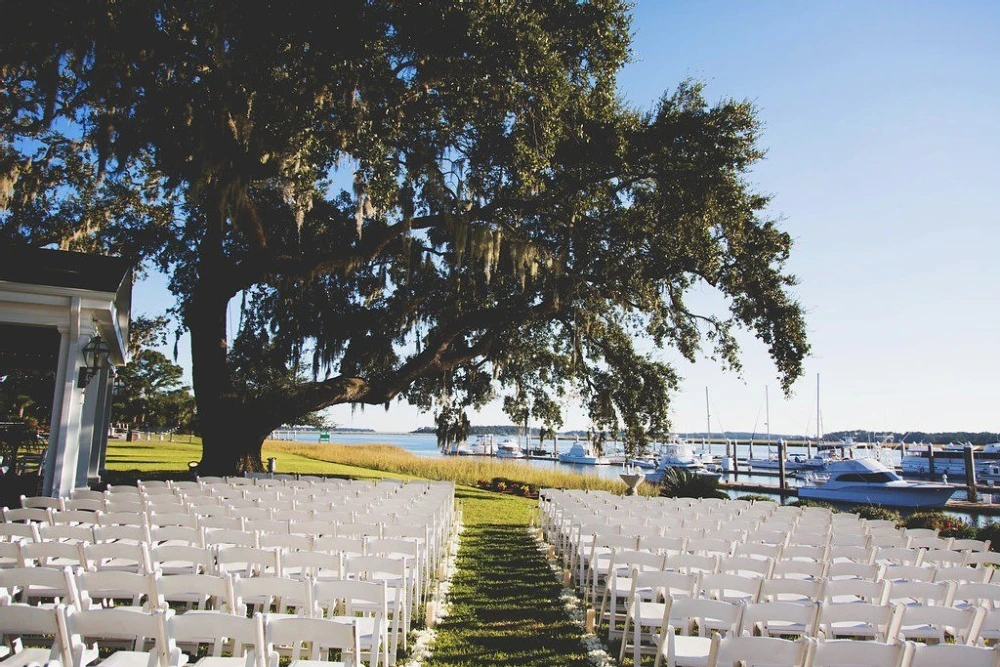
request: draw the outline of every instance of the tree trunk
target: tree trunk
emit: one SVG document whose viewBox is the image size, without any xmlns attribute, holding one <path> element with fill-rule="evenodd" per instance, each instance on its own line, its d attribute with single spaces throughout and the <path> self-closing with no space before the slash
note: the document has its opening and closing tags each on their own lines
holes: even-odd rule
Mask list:
<svg viewBox="0 0 1000 667">
<path fill-rule="evenodd" d="M 198 473 L 204 475 L 236 475 L 248 472 L 263 472 L 264 468 L 261 456 L 262 445 L 267 435 L 246 424 L 245 414 L 241 420 L 237 410 L 218 410 L 212 417 L 202 420 L 203 438 L 202 458 L 198 466 Z"/>
</svg>

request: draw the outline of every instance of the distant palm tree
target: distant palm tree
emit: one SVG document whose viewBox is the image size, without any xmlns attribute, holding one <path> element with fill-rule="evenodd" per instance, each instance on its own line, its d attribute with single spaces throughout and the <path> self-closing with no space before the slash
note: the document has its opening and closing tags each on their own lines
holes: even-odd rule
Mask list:
<svg viewBox="0 0 1000 667">
<path fill-rule="evenodd" d="M 663 497 L 710 498 L 728 499 L 728 494 L 719 487 L 719 478 L 715 476 L 696 473 L 683 468 L 669 468 L 664 474 L 659 495 Z"/>
</svg>

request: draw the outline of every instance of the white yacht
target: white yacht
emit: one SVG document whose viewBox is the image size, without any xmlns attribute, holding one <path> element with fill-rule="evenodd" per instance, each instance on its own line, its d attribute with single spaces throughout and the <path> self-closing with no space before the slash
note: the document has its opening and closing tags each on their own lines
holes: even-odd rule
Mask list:
<svg viewBox="0 0 1000 667">
<path fill-rule="evenodd" d="M 497 458 L 512 459 L 523 459 L 527 457 L 522 450 L 519 441 L 515 438 L 508 438 L 498 444 L 495 450 L 495 455 Z"/>
<path fill-rule="evenodd" d="M 946 474 L 956 479 L 965 479 L 965 445 L 952 443 L 941 447 L 935 447 L 929 444 L 908 447 L 901 458 L 900 466 L 903 474 L 916 475 L 931 475 L 932 461 L 935 475 Z M 977 477 L 989 474 L 992 469 L 1000 465 L 1000 443 L 991 443 L 981 447 L 972 446 Z"/>
<path fill-rule="evenodd" d="M 893 507 L 918 508 L 936 508 L 943 507 L 956 489 L 948 484 L 904 480 L 891 469 L 874 458 L 868 458 L 848 459 L 829 464 L 826 474 L 810 476 L 798 491 L 798 498 L 855 504 L 875 504 Z"/>
<path fill-rule="evenodd" d="M 611 465 L 610 459 L 602 455 L 598 455 L 594 450 L 592 445 L 586 441 L 576 441 L 567 452 L 560 453 L 558 457 L 559 462 L 563 463 L 587 465 Z"/>
</svg>

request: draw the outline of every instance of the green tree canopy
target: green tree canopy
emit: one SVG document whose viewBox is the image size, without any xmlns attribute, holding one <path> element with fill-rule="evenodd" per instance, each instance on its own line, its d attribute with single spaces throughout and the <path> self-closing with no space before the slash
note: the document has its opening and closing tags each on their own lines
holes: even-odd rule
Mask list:
<svg viewBox="0 0 1000 667">
<path fill-rule="evenodd" d="M 135 0 L 123 3 L 59 0 L 22 6 L 23 19 L 0 27 L 0 239 L 8 243 L 114 252 L 169 271 L 178 320 L 191 334 L 194 389 L 205 442 L 202 470 L 260 469 L 260 443 L 272 429 L 305 413 L 340 403 L 386 405 L 400 396 L 426 409 L 443 397 L 447 405 L 477 406 L 508 392 L 518 409 L 544 413 L 548 424 L 560 422 L 552 408 L 571 390 L 602 430 L 623 426 L 631 439 L 668 429 L 669 396 L 679 382 L 674 369 L 649 349 L 673 347 L 689 360 L 705 352 L 738 370 L 737 328 L 746 328 L 767 345 L 785 389 L 798 377 L 807 347 L 802 312 L 789 291 L 795 280 L 782 269 L 792 242 L 767 213 L 768 198 L 749 189 L 744 175 L 762 155 L 755 109 L 744 101 L 707 102 L 698 83 L 685 82 L 647 111 L 632 108 L 616 95 L 616 75 L 629 56 L 629 6 L 617 0 L 508 2 L 492 0 L 305 3 Z M 685 298 L 695 286 L 713 288 L 729 303 L 727 312 L 695 312 Z M 242 305 L 234 333 L 227 328 L 227 308 L 233 300 Z"/>
</svg>

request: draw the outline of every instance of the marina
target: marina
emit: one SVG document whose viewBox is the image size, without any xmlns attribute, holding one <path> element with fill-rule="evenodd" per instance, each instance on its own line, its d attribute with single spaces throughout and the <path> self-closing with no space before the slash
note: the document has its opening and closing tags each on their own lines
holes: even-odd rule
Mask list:
<svg viewBox="0 0 1000 667">
<path fill-rule="evenodd" d="M 774 469 L 757 469 L 749 467 L 751 454 L 767 451 L 766 443 L 718 439 L 706 442 L 695 439 L 690 442 L 699 457 L 725 462 L 726 455 L 735 453 L 736 471 L 722 467 L 719 485 L 733 497 L 752 493 L 770 496 L 778 500 L 797 497 L 807 471 L 787 471 L 784 489 L 780 485 L 779 471 Z M 436 436 L 431 433 L 386 433 L 352 431 L 330 433 L 328 442 L 349 445 L 376 444 L 393 444 L 420 457 L 446 458 L 438 447 Z M 945 479 L 956 490 L 945 507 L 948 512 L 978 520 L 982 517 L 1000 515 L 1000 493 L 995 479 L 979 478 L 977 488 L 980 497 L 978 502 L 969 502 L 963 476 L 951 475 Z M 560 470 L 617 480 L 630 469 L 623 464 L 593 465 L 574 463 L 561 463 L 552 452 L 552 442 L 546 442 L 544 449 L 534 440 L 528 454 L 519 459 L 506 459 L 516 464 L 551 470 Z M 854 446 L 861 451 L 877 455 L 894 470 L 899 469 L 902 452 L 898 445 L 890 444 L 874 447 L 862 443 Z M 468 443 L 476 455 L 488 456 L 491 441 L 495 446 L 507 436 L 487 436 L 472 436 Z M 319 431 L 297 430 L 276 432 L 275 439 L 319 443 Z M 784 444 L 793 455 L 817 452 L 815 443 L 789 440 Z M 568 452 L 575 440 L 561 437 L 558 442 L 558 453 Z M 835 448 L 839 456 L 848 451 L 849 445 L 845 443 Z M 520 442 L 523 450 L 524 438 Z M 639 472 L 652 472 L 648 469 Z"/>
</svg>

